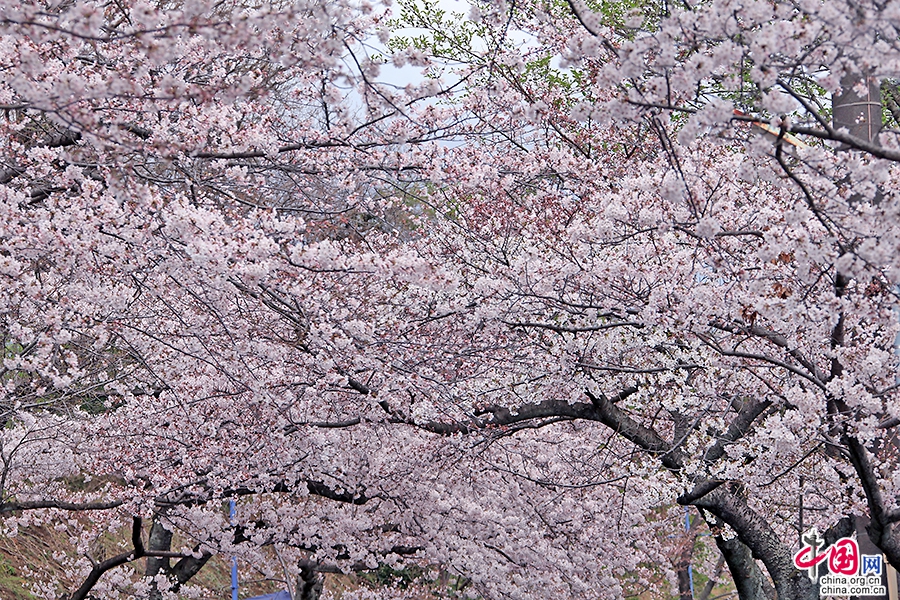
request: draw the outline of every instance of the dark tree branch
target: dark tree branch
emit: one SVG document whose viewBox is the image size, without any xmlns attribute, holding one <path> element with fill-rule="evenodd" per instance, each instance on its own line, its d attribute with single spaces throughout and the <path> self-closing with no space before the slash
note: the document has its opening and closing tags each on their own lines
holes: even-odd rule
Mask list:
<svg viewBox="0 0 900 600">
<path fill-rule="evenodd" d="M 18 176 L 24 173 L 24 169 L 14 166 L 8 168 L 0 171 L 0 184 L 4 185 L 8 183 Z"/>
<path fill-rule="evenodd" d="M 285 435 L 297 432 L 303 427 L 308 427 L 332 429 L 352 427 L 361 424 L 361 419 L 357 417 L 340 421 L 316 421 L 296 423 L 286 427 L 284 430 Z"/>
<path fill-rule="evenodd" d="M 710 323 L 711 327 L 736 334 L 745 334 L 764 339 L 784 350 L 810 373 L 812 376 L 821 381 L 825 381 L 825 375 L 817 368 L 815 364 L 804 355 L 796 348 L 791 348 L 787 339 L 783 336 L 773 331 L 755 324 L 747 325 L 732 324 L 721 321 L 715 321 Z"/>
<path fill-rule="evenodd" d="M 144 557 L 185 557 L 180 553 L 157 551 L 149 551 L 145 549 L 141 536 L 142 532 L 142 518 L 135 516 L 132 520 L 132 533 L 131 538 L 133 550 L 115 556 L 96 564 L 80 587 L 65 599 L 70 600 L 85 600 L 87 595 L 96 584 L 104 573 L 114 568 Z"/>
<path fill-rule="evenodd" d="M 513 327 L 545 329 L 559 333 L 575 333 L 600 331 L 618 327 L 626 327 L 643 328 L 644 324 L 634 321 L 624 321 L 608 323 L 600 325 L 578 327 L 557 325 L 550 323 L 503 321 L 503 324 Z"/>
<path fill-rule="evenodd" d="M 771 584 L 759 568 L 749 548 L 737 538 L 726 539 L 721 535 L 717 535 L 713 538 L 730 571 L 740 600 L 774 600 L 775 596 L 774 589 Z"/>
<path fill-rule="evenodd" d="M 712 575 L 708 579 L 703 589 L 697 599 L 698 600 L 709 600 L 711 594 L 714 588 L 719 582 L 719 578 L 721 575 L 725 562 L 725 556 L 720 551 L 720 556 L 717 562 Z"/>
<path fill-rule="evenodd" d="M 677 498 L 677 502 L 682 505 L 695 505 L 697 501 L 721 486 L 726 483 L 726 481 L 720 480 L 708 480 L 697 483 L 691 491 L 682 495 Z"/>
<path fill-rule="evenodd" d="M 67 130 L 50 137 L 36 144 L 35 147 L 57 148 L 70 146 L 76 144 L 81 138 L 81 133 L 71 130 Z M 13 165 L 3 170 L 0 170 L 0 184 L 4 185 L 8 183 L 25 172 L 25 169 L 16 165 Z M 36 190 L 32 192 L 32 199 L 34 200 L 36 195 L 40 195 L 44 191 L 40 190 Z"/>
<path fill-rule="evenodd" d="M 737 415 L 729 425 L 725 433 L 720 436 L 713 445 L 708 448 L 704 455 L 704 461 L 708 463 L 714 462 L 724 456 L 727 446 L 735 442 L 747 434 L 758 417 L 772 405 L 772 400 L 757 400 L 744 403 Z"/>
<path fill-rule="evenodd" d="M 198 573 L 202 568 L 213 556 L 211 552 L 204 550 L 199 557 L 191 556 L 183 556 L 171 569 L 171 574 L 175 580 L 172 590 L 177 592 L 180 587 Z M 200 547 L 195 547 L 193 551 L 198 552 Z"/>
<path fill-rule="evenodd" d="M 896 162 L 900 161 L 900 151 L 880 146 L 875 143 L 854 136 L 844 131 L 831 128 L 825 129 L 821 129 L 799 126 L 793 126 L 789 129 L 791 133 L 806 135 L 820 139 L 840 142 L 853 149 L 860 150 L 876 157 Z"/>
<path fill-rule="evenodd" d="M 683 452 L 666 441 L 654 430 L 646 427 L 635 421 L 603 395 L 596 396 L 590 392 L 586 392 L 595 410 L 593 419 L 601 422 L 608 427 L 644 450 L 660 456 L 663 465 L 668 469 L 675 471 L 680 470 L 683 466 Z"/>
<path fill-rule="evenodd" d="M 892 417 L 882 421 L 878 424 L 878 428 L 885 429 L 893 428 L 900 424 L 900 417 Z"/>
<path fill-rule="evenodd" d="M 364 492 L 358 494 L 354 494 L 348 491 L 338 491 L 320 481 L 307 480 L 306 483 L 309 493 L 333 500 L 339 502 L 357 505 L 365 504 L 370 498 L 366 496 Z"/>
<path fill-rule="evenodd" d="M 266 493 L 294 493 L 303 487 L 308 493 L 340 502 L 361 505 L 372 499 L 363 492 L 353 493 L 346 491 L 339 491 L 321 481 L 301 479 L 293 482 L 283 480 L 257 488 L 249 485 L 223 490 L 220 495 L 214 495 L 207 491 L 196 493 L 184 493 L 171 498 L 164 494 L 155 499 L 156 505 L 162 507 L 178 505 L 196 505 L 205 504 L 219 498 L 238 497 Z M 204 486 L 208 483 L 204 478 L 193 483 L 198 486 Z"/>
<path fill-rule="evenodd" d="M 819 379 L 806 371 L 784 361 L 766 355 L 748 352 L 730 351 L 722 347 L 708 336 L 698 333 L 697 337 L 717 352 L 723 356 L 757 361 L 779 367 L 809 381 L 824 391 L 826 386 L 825 382 Z"/>
<path fill-rule="evenodd" d="M 10 512 L 39 509 L 53 508 L 70 511 L 82 511 L 105 510 L 116 508 L 123 505 L 123 501 L 98 502 L 77 503 L 54 500 L 37 500 L 35 501 L 7 502 L 0 504 L 0 514 Z"/>
</svg>

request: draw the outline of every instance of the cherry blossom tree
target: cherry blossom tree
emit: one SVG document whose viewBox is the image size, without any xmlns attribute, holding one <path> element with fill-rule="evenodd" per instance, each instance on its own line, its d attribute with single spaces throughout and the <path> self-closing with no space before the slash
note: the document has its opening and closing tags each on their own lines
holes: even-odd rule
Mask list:
<svg viewBox="0 0 900 600">
<path fill-rule="evenodd" d="M 425 554 L 424 561 L 458 570 L 471 590 L 492 596 L 618 588 L 617 572 L 626 568 L 638 582 L 657 577 L 662 552 L 652 546 L 583 572 L 586 556 L 599 560 L 585 539 L 609 539 L 620 527 L 654 529 L 663 519 L 643 514 L 640 505 L 621 506 L 616 522 L 604 514 L 619 496 L 617 488 L 589 496 L 580 508 L 583 524 L 572 519 L 570 504 L 558 507 L 536 498 L 539 485 L 498 476 L 490 455 L 466 442 L 445 449 L 445 441 L 398 412 L 416 376 L 390 359 L 406 345 L 412 315 L 427 314 L 434 293 L 457 285 L 448 271 L 425 261 L 407 241 L 417 238 L 416 209 L 393 197 L 391 184 L 407 172 L 438 181 L 443 177 L 440 148 L 426 143 L 441 138 L 456 112 L 416 103 L 434 90 L 433 81 L 396 91 L 372 84 L 378 65 L 366 56 L 366 33 L 383 22 L 376 7 L 328 5 L 85 4 L 10 4 L 3 6 L 4 211 L 4 410 L 2 492 L 3 525 L 8 536 L 35 524 L 62 527 L 69 533 L 74 553 L 57 557 L 67 572 L 62 582 L 33 567 L 34 593 L 47 597 L 174 597 L 189 592 L 190 579 L 217 553 L 238 554 L 248 562 L 263 562 L 260 549 L 279 548 L 294 571 L 312 556 L 317 571 L 366 569 Z M 119 554 L 99 554 L 92 543 L 104 531 L 130 531 Z M 230 524 L 221 505 L 230 498 L 240 499 L 239 521 Z M 372 365 L 384 372 L 378 383 L 395 391 L 376 394 L 370 387 Z M 554 532 L 550 541 L 530 524 L 540 519 Z M 125 567 L 145 557 L 141 581 Z M 403 353 L 427 359 L 426 343 Z M 505 447 L 499 457 L 525 452 Z"/>
<path fill-rule="evenodd" d="M 490 71 L 492 87 L 466 100 L 482 126 L 473 135 L 489 142 L 464 148 L 470 160 L 455 160 L 453 181 L 464 182 L 441 190 L 455 212 L 433 235 L 435 260 L 455 256 L 470 295 L 455 310 L 468 315 L 464 329 L 486 337 L 465 353 L 478 363 L 505 364 L 483 380 L 485 396 L 461 395 L 458 410 L 486 426 L 538 425 L 558 419 L 588 421 L 619 435 L 671 473 L 671 501 L 700 508 L 746 597 L 813 598 L 816 587 L 792 564 L 799 498 L 816 496 L 817 521 L 824 530 L 854 511 L 869 516 L 868 535 L 895 566 L 897 504 L 895 427 L 896 243 L 893 190 L 897 157 L 893 131 L 859 121 L 852 132 L 830 122 L 830 94 L 866 96 L 868 83 L 896 73 L 896 3 L 765 2 L 645 3 L 624 15 L 574 3 L 476 7 L 472 16 L 491 32 L 520 28 L 538 40 L 534 46 L 494 45 L 492 54 L 458 58 L 461 78 Z M 440 33 L 419 42 L 444 53 Z M 430 195 L 437 207 L 449 206 L 440 196 Z M 761 561 L 771 585 L 749 556 Z M 489 145 L 492 162 L 478 151 Z"/>
<path fill-rule="evenodd" d="M 68 598 L 135 593 L 119 566 L 147 555 L 145 593 L 174 595 L 219 550 L 289 541 L 302 550 L 369 565 L 375 556 L 412 554 L 417 548 L 399 546 L 380 515 L 371 529 L 354 513 L 317 509 L 309 494 L 355 508 L 369 501 L 352 479 L 359 477 L 354 450 L 372 431 L 362 428 L 348 440 L 330 435 L 332 415 L 352 390 L 342 369 L 354 365 L 335 362 L 372 326 L 355 315 L 366 288 L 382 277 L 416 282 L 421 270 L 397 244 L 389 221 L 376 219 L 365 207 L 379 208 L 378 176 L 426 162 L 429 156 L 400 158 L 387 151 L 406 130 L 393 124 L 405 101 L 378 93 L 367 83 L 378 68 L 366 55 L 365 39 L 383 19 L 383 8 L 340 4 L 74 3 L 15 3 L 2 6 L 3 200 L 4 364 L 2 508 L 8 533 L 32 523 L 60 523 L 60 511 L 93 511 L 98 517 L 66 521 L 78 559 L 70 565 Z M 222 514 L 221 500 L 267 493 L 291 498 L 279 503 L 336 526 L 305 531 L 301 521 L 277 513 L 265 515 L 275 535 L 229 524 Z M 132 548 L 110 559 L 92 554 L 89 544 L 99 530 L 131 527 Z M 36 592 L 59 598 L 58 582 L 42 581 L 36 572 Z M 354 545 L 343 530 L 348 527 L 378 544 Z M 271 499 L 242 510 L 243 520 L 271 505 Z M 185 548 L 170 549 L 176 529 Z M 374 313 L 389 291 L 364 311 Z"/>
<path fill-rule="evenodd" d="M 791 562 L 803 518 L 838 537 L 849 514 L 867 514 L 869 536 L 900 567 L 896 432 L 900 411 L 896 396 L 896 144 L 889 115 L 886 130 L 831 125 L 831 94 L 865 95 L 883 78 L 888 110 L 895 95 L 897 7 L 895 2 L 476 2 L 468 15 L 452 15 L 435 4 L 110 2 L 0 3 L 0 135 L 4 362 L 0 459 L 0 514 L 7 535 L 39 523 L 65 528 L 73 541 L 63 582 L 34 566 L 34 592 L 49 598 L 176 597 L 203 593 L 189 583 L 217 552 L 299 576 L 314 591 L 319 573 L 417 565 L 453 573 L 463 594 L 494 598 L 691 594 L 684 572 L 692 561 L 713 578 L 723 565 L 698 536 L 703 519 L 742 598 L 812 598 L 817 589 Z M 128 531 L 121 554 L 99 556 L 91 544 L 102 531 Z M 391 84 L 384 69 L 415 70 L 410 85 Z M 240 507 L 234 523 L 223 507 L 233 498 Z"/>
</svg>

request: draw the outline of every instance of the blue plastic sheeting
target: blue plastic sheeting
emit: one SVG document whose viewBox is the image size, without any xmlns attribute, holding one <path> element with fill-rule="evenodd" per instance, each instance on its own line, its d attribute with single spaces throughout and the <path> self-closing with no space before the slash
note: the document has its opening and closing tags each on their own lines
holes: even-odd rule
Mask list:
<svg viewBox="0 0 900 600">
<path fill-rule="evenodd" d="M 287 591 L 281 591 L 276 593 L 258 596 L 246 600 L 291 600 L 290 595 Z"/>
</svg>

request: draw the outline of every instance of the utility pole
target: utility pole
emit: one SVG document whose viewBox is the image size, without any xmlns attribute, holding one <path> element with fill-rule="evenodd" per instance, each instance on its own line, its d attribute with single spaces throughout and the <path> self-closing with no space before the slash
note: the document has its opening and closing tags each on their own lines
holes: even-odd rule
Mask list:
<svg viewBox="0 0 900 600">
<path fill-rule="evenodd" d="M 238 560 L 237 556 L 232 556 L 231 577 L 231 600 L 238 600 Z M 236 503 L 234 499 L 231 499 L 229 506 L 229 516 L 230 524 L 234 527 L 236 512 Z"/>
</svg>

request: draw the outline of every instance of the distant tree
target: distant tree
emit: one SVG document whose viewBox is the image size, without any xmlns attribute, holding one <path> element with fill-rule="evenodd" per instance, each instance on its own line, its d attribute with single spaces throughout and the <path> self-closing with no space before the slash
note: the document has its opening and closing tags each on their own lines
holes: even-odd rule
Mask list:
<svg viewBox="0 0 900 600">
<path fill-rule="evenodd" d="M 297 557 L 318 552 L 350 565 L 372 563 L 397 546 L 395 556 L 417 552 L 415 545 L 392 544 L 383 517 L 348 514 L 303 530 L 310 511 L 325 522 L 330 508 L 320 509 L 310 495 L 355 508 L 369 501 L 341 447 L 343 437 L 329 432 L 349 424 L 331 418 L 348 396 L 358 397 L 343 371 L 361 358 L 337 362 L 371 326 L 355 315 L 369 279 L 403 277 L 409 265 L 380 209 L 379 179 L 428 159 L 399 157 L 394 150 L 400 102 L 374 92 L 368 80 L 378 68 L 366 55 L 365 42 L 383 18 L 383 9 L 351 3 L 102 3 L 8 2 L 0 6 L 0 105 L 3 296 L 0 325 L 4 346 L 0 491 L 0 508 L 8 535 L 28 524 L 69 524 L 73 545 L 66 582 L 43 580 L 43 565 L 35 565 L 35 591 L 50 597 L 131 596 L 135 591 L 117 567 L 147 555 L 145 593 L 173 597 L 217 551 L 294 541 Z M 94 555 L 88 545 L 101 531 L 131 528 L 134 548 L 112 559 Z M 259 494 L 289 497 L 288 503 L 263 498 L 253 507 L 242 506 L 239 526 L 231 526 L 222 513 L 222 500 Z M 355 548 L 342 529 L 348 521 L 379 542 Z M 297 504 L 295 517 L 279 515 L 274 506 Z M 91 511 L 83 519 L 62 518 L 60 511 Z M 185 547 L 172 552 L 173 532 Z M 387 298 L 379 291 L 368 311 Z"/>
</svg>

